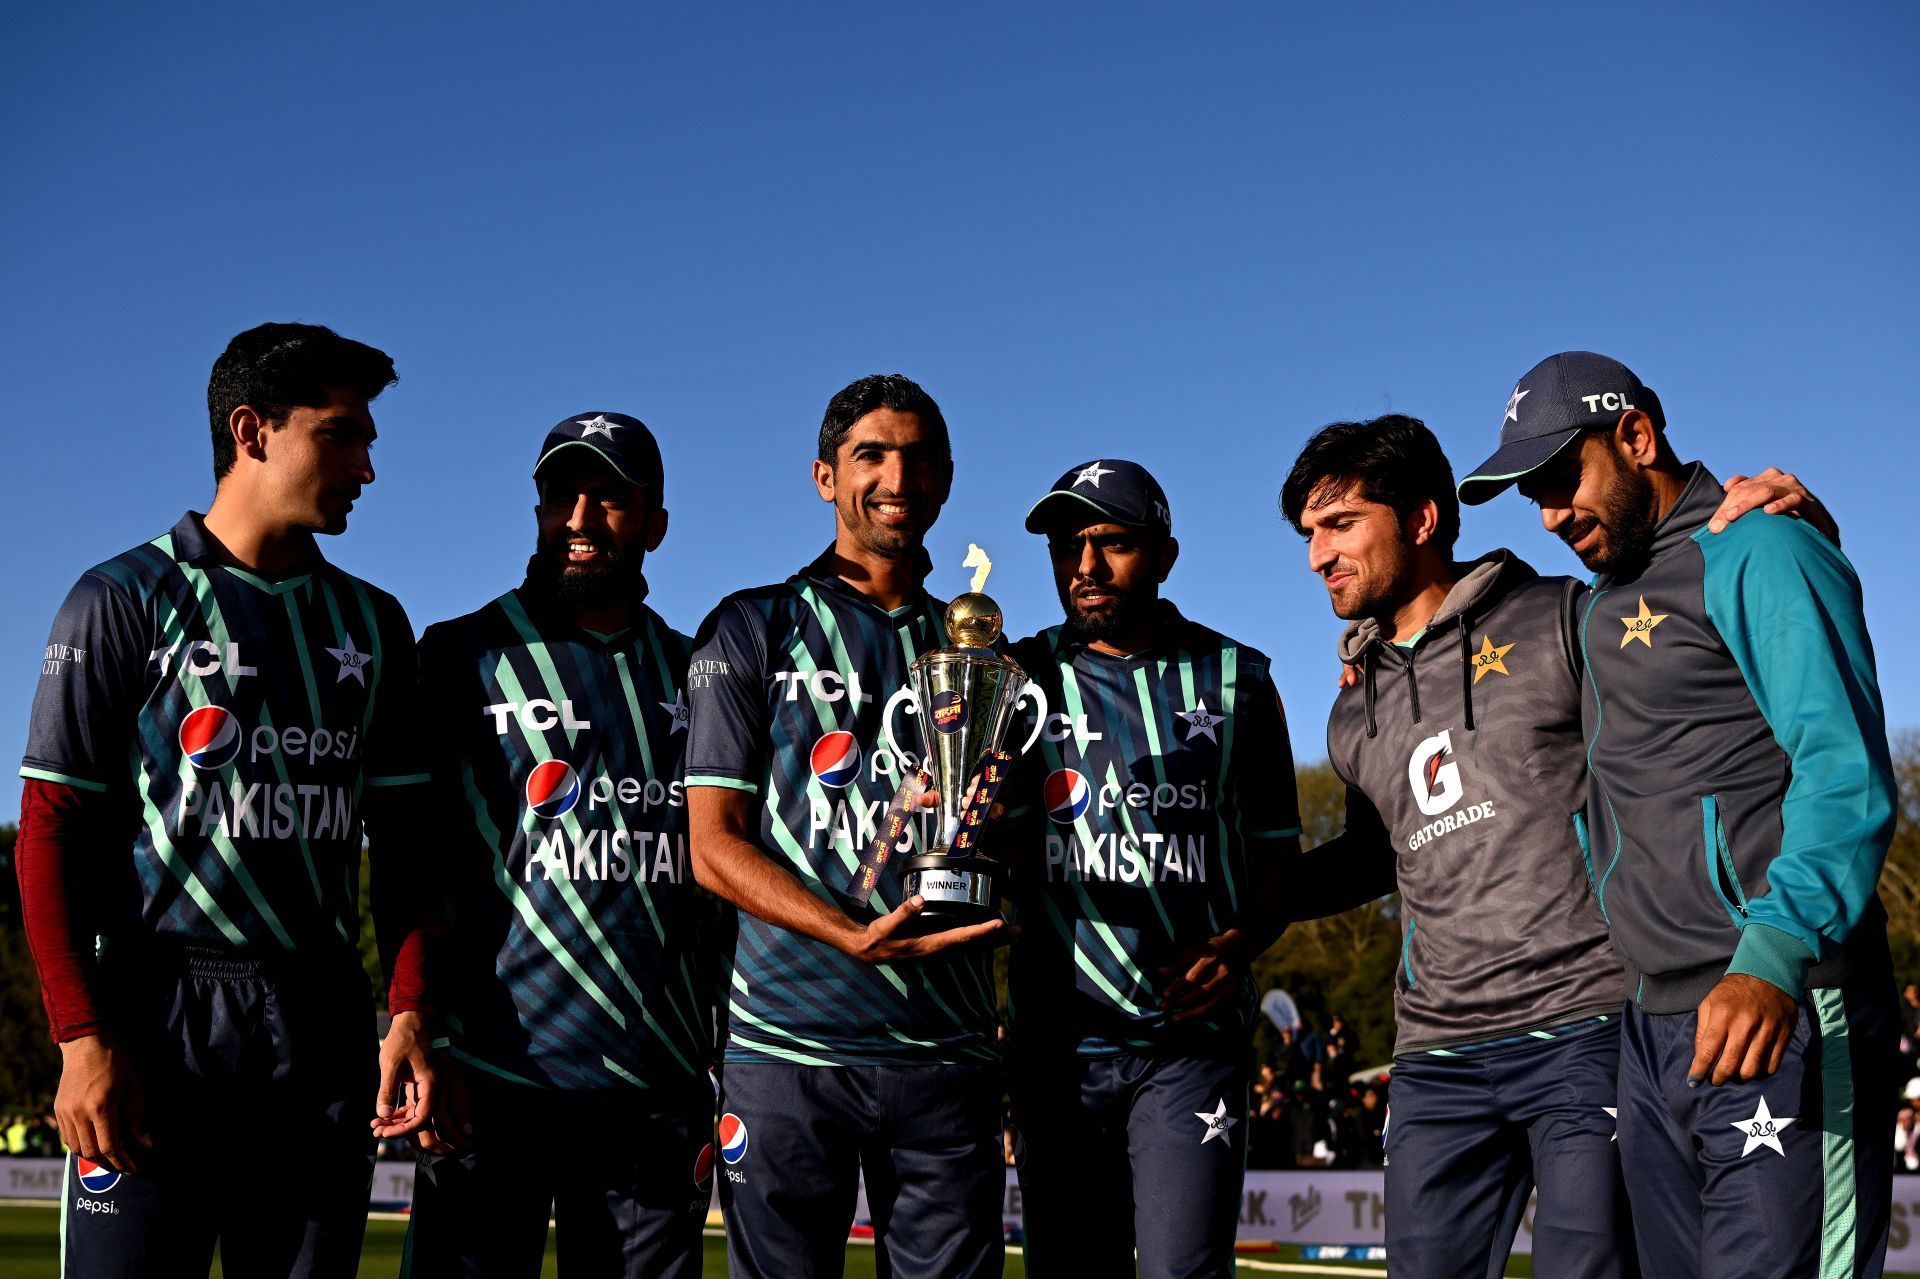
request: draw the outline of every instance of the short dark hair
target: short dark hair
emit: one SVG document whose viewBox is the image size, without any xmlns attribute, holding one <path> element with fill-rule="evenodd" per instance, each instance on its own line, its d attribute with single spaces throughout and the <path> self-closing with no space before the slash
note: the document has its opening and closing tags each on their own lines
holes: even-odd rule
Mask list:
<svg viewBox="0 0 1920 1279">
<path fill-rule="evenodd" d="M 854 381 L 835 394 L 828 404 L 819 432 L 818 459 L 832 468 L 836 463 L 838 449 L 856 422 L 868 414 L 882 408 L 918 415 L 923 425 L 937 433 L 939 449 L 950 460 L 951 452 L 947 425 L 938 405 L 926 391 L 910 379 L 900 374 L 874 374 Z"/>
<path fill-rule="evenodd" d="M 293 407 L 319 407 L 331 389 L 347 390 L 369 401 L 398 380 L 391 358 L 381 350 L 341 336 L 325 326 L 297 323 L 266 323 L 236 335 L 212 367 L 207 394 L 216 482 L 235 465 L 236 453 L 229 426 L 232 413 L 244 404 L 255 409 L 273 428 L 283 425 Z"/>
<path fill-rule="evenodd" d="M 1324 484 L 1332 483 L 1334 496 L 1356 489 L 1365 500 L 1388 506 L 1404 519 L 1426 500 L 1435 502 L 1439 518 L 1434 540 L 1441 552 L 1450 555 L 1459 533 L 1459 506 L 1451 466 L 1436 438 L 1420 419 L 1391 413 L 1365 422 L 1336 422 L 1321 429 L 1304 446 L 1281 489 L 1281 511 L 1296 530 L 1305 536 L 1304 515 L 1313 493 Z"/>
</svg>

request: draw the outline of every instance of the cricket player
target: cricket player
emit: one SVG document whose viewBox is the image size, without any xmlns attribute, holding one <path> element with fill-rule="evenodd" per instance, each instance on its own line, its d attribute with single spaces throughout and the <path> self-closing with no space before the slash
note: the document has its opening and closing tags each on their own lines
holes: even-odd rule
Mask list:
<svg viewBox="0 0 1920 1279">
<path fill-rule="evenodd" d="M 361 918 L 356 888 L 364 822 L 372 842 L 377 897 L 409 851 L 395 834 L 427 780 L 410 738 L 415 671 L 413 631 L 393 598 L 326 562 L 315 537 L 343 533 L 355 500 L 374 479 L 372 402 L 396 377 L 385 353 L 312 324 L 266 324 L 237 335 L 214 364 L 208 390 L 216 490 L 206 514 L 188 512 L 168 532 L 86 570 L 58 612 L 45 653 L 28 735 L 19 864 L 27 929 L 63 1064 L 55 1112 L 70 1153 L 62 1213 L 63 1274 L 83 1276 L 206 1275 L 217 1242 L 230 1275 L 352 1276 L 366 1222 L 373 1146 L 366 1119 L 375 1081 L 373 1006 L 355 947 Z M 234 1143 L 213 1138 L 239 1122 L 272 1175 L 233 1179 Z M 411 1079 L 428 1086 L 432 1067 L 422 1051 L 405 1065 Z"/>
<path fill-rule="evenodd" d="M 563 1274 L 682 1278 L 699 1275 L 713 1164 L 709 965 L 694 945 L 695 908 L 680 768 L 688 720 L 683 686 L 690 645 L 647 606 L 643 562 L 668 531 L 661 452 L 648 427 L 628 414 L 596 410 L 562 420 L 546 434 L 535 465 L 537 544 L 523 583 L 471 614 L 429 627 L 420 643 L 422 709 L 435 734 L 428 752 L 436 818 L 431 905 L 440 926 L 427 934 L 425 987 L 394 1020 L 383 1058 L 389 1091 L 400 1065 L 435 1035 L 447 1040 L 437 1098 L 386 1117 L 381 1136 L 425 1128 L 408 1233 L 408 1274 L 537 1277 L 552 1212 Z M 579 1139 L 571 1155 L 555 1156 L 555 1132 Z"/>
<path fill-rule="evenodd" d="M 1576 653 L 1585 671 L 1581 711 L 1594 894 L 1627 970 L 1618 1094 L 1620 1154 L 1633 1195 L 1640 1263 L 1650 1278 L 1879 1275 L 1888 1238 L 1898 1015 L 1877 884 L 1895 822 L 1895 785 L 1858 577 L 1838 546 L 1794 520 L 1754 517 L 1714 534 L 1720 486 L 1703 465 L 1677 460 L 1660 399 L 1618 360 L 1578 350 L 1551 356 L 1526 373 L 1506 400 L 1500 448 L 1461 484 L 1463 501 L 1485 501 L 1513 483 L 1596 577 L 1579 609 Z"/>
<path fill-rule="evenodd" d="M 1347 831 L 1302 859 L 1293 886 L 1293 908 L 1305 918 L 1400 890 L 1404 941 L 1396 981 L 1396 1047 L 1387 1179 L 1389 1251 L 1397 1272 L 1417 1276 L 1503 1274 L 1526 1196 L 1538 1185 L 1533 1254 L 1543 1274 L 1633 1274 L 1624 1201 L 1614 1155 L 1612 1110 L 1623 977 L 1595 899 L 1586 842 L 1584 749 L 1579 733 L 1578 614 L 1585 588 L 1568 577 L 1543 578 L 1504 549 L 1465 563 L 1453 559 L 1460 518 L 1449 461 L 1418 419 L 1393 416 L 1325 427 L 1305 445 L 1282 490 L 1282 511 L 1308 539 L 1309 566 L 1324 579 L 1335 614 L 1349 620 L 1339 654 L 1360 676 L 1338 698 L 1328 725 L 1329 758 L 1349 789 Z M 1769 478 L 1747 482 L 1724 499 L 1728 520 L 1761 503 L 1800 504 L 1799 486 Z"/>
<path fill-rule="evenodd" d="M 1001 1085 L 994 1043 L 997 1016 L 990 947 L 1002 920 L 909 939 L 896 934 L 923 903 L 900 899 L 898 875 L 881 875 L 870 910 L 843 895 L 904 767 L 884 745 L 880 714 L 918 654 L 946 643 L 941 604 L 926 593 L 923 539 L 948 496 L 953 471 L 946 423 L 935 401 L 913 381 L 894 375 L 861 378 L 831 398 L 819 432 L 814 487 L 834 509 L 835 537 L 825 551 L 785 582 L 728 595 L 701 626 L 687 680 L 692 719 L 685 764 L 693 864 L 699 880 L 740 909 L 731 977 L 718 1142 L 731 1271 L 738 1278 L 840 1275 L 862 1170 L 881 1273 L 910 1277 L 997 1276 L 1002 1269 Z"/>
<path fill-rule="evenodd" d="M 1010 1097 L 1020 1140 L 1027 1266 L 1034 1276 L 1134 1274 L 1155 1278 L 1231 1275 L 1245 1166 L 1254 994 L 1247 967 L 1276 937 L 1284 920 L 1272 882 L 1298 850 L 1300 826 L 1287 724 L 1265 654 L 1189 619 L 1159 594 L 1179 555 L 1167 499 L 1157 480 L 1136 462 L 1107 458 L 1071 467 L 1031 509 L 1025 527 L 1046 537 L 1065 621 L 1015 646 L 1012 655 L 1042 688 L 1053 712 L 1041 726 L 1039 769 L 1024 769 L 1025 792 L 1008 803 L 1033 810 L 1033 820 L 1010 827 L 1005 841 L 1016 857 L 1015 900 L 1021 931 L 1011 955 Z"/>
</svg>

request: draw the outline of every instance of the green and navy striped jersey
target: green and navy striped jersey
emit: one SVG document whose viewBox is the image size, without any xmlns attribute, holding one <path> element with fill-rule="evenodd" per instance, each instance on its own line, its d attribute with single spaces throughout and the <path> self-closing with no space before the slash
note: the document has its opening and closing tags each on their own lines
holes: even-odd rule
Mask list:
<svg viewBox="0 0 1920 1279">
<path fill-rule="evenodd" d="M 629 629 L 608 637 L 586 632 L 524 588 L 508 592 L 472 614 L 430 627 L 421 639 L 421 696 L 435 739 L 428 755 L 446 844 L 435 852 L 438 906 L 445 922 L 428 966 L 432 1006 L 447 1024 L 452 1052 L 476 1067 L 515 1081 L 563 1089 L 683 1086 L 699 1081 L 708 1064 L 710 1033 L 700 962 L 692 938 L 695 885 L 689 866 L 681 766 L 688 717 L 681 687 L 689 643 L 642 605 Z"/>
<path fill-rule="evenodd" d="M 1070 1040 L 1081 1055 L 1178 1050 L 1224 1042 L 1243 1045 L 1253 1012 L 1252 986 L 1211 1019 L 1175 1026 L 1162 1012 L 1156 995 L 1167 979 L 1155 973 L 1185 949 L 1227 930 L 1249 904 L 1253 887 L 1300 832 L 1293 760 L 1284 716 L 1265 655 L 1188 620 L 1163 602 L 1152 648 L 1124 658 L 1099 652 L 1063 625 L 1016 644 L 1012 655 L 1047 695 L 1049 711 L 1034 750 L 1024 759 L 1012 797 L 1015 871 L 1012 896 L 1021 930 L 1011 957 L 1010 1009 L 1015 1035 L 1024 1042 Z"/>
<path fill-rule="evenodd" d="M 723 600 L 701 627 L 687 682 L 693 721 L 687 756 L 687 784 L 745 790 L 761 801 L 760 849 L 825 900 L 849 910 L 844 891 L 900 780 L 902 765 L 886 743 L 881 723 L 915 656 L 945 643 L 941 605 L 927 596 L 890 613 L 829 572 L 824 557 L 783 584 L 737 593 Z M 825 944 L 741 913 L 731 979 L 726 1060 L 777 1060 L 809 1064 L 908 1064 L 992 1060 L 996 1005 L 990 955 L 977 953 L 904 964 L 863 965 Z M 899 876 L 883 873 L 873 896 L 873 910 L 888 911 L 901 901 Z M 901 750 L 912 751 L 907 716 L 898 715 Z"/>
<path fill-rule="evenodd" d="M 169 533 L 87 570 L 60 607 L 45 651 L 21 774 L 111 796 L 121 826 L 112 846 L 88 853 L 97 919 L 89 922 L 108 945 L 145 938 L 269 953 L 354 946 L 360 929 L 357 890 L 364 788 L 425 782 L 411 739 L 416 670 L 411 628 L 396 600 L 326 562 L 316 551 L 302 570 L 274 581 L 223 563 L 198 514 L 188 513 Z"/>
</svg>

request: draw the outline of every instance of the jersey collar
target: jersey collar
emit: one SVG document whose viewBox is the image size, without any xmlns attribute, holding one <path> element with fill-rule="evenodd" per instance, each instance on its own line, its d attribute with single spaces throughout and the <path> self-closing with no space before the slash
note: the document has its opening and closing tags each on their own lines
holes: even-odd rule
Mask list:
<svg viewBox="0 0 1920 1279">
<path fill-rule="evenodd" d="M 882 612 L 887 612 L 854 585 L 834 572 L 834 547 L 830 544 L 812 561 L 801 569 L 795 576 L 801 579 Z M 918 553 L 918 570 L 922 581 L 921 598 L 904 606 L 902 610 L 893 610 L 891 615 L 915 609 L 930 602 L 931 598 L 924 589 L 924 580 L 932 571 L 931 558 L 923 546 Z"/>
<path fill-rule="evenodd" d="M 215 563 L 257 580 L 259 575 L 232 565 L 222 558 L 221 548 L 204 527 L 204 514 L 189 509 L 169 532 L 174 560 L 181 563 L 194 564 Z M 316 543 L 310 537 L 308 554 L 297 568 L 277 579 L 282 582 L 307 576 L 319 570 L 326 562 Z"/>
<path fill-rule="evenodd" d="M 1091 647 L 1092 639 L 1069 624 L 1059 626 L 1056 653 L 1070 658 L 1084 651 L 1099 659 L 1113 661 L 1135 661 L 1163 654 L 1180 647 L 1190 623 L 1171 601 L 1163 598 L 1157 601 L 1152 635 L 1148 647 L 1124 656 L 1111 654 Z"/>
</svg>

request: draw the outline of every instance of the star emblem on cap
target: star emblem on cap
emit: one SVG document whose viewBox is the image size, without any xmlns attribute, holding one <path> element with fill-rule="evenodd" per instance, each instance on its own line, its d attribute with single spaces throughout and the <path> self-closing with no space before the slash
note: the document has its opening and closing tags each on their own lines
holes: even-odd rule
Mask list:
<svg viewBox="0 0 1920 1279">
<path fill-rule="evenodd" d="M 581 436 L 583 440 L 592 435 L 598 434 L 612 441 L 613 431 L 621 425 L 610 421 L 602 414 L 589 419 L 581 419 L 576 422 L 581 428 Z"/>
<path fill-rule="evenodd" d="M 1186 722 L 1187 726 L 1186 736 L 1183 740 L 1190 741 L 1201 734 L 1217 744 L 1219 740 L 1216 733 L 1216 727 L 1224 721 L 1224 717 L 1212 713 L 1202 700 L 1197 707 L 1184 712 L 1176 713 L 1176 717 Z"/>
<path fill-rule="evenodd" d="M 1231 1146 L 1230 1128 L 1238 1122 L 1238 1118 L 1227 1115 L 1223 1098 L 1219 1098 L 1214 1112 L 1192 1112 L 1196 1118 L 1203 1122 L 1205 1129 L 1200 1141 L 1203 1146 L 1216 1138 L 1221 1139 L 1226 1145 Z"/>
<path fill-rule="evenodd" d="M 684 732 L 690 724 L 690 708 L 685 704 L 683 693 L 677 689 L 675 699 L 671 702 L 663 702 L 657 703 L 672 716 L 670 732 Z"/>
<path fill-rule="evenodd" d="M 336 684 L 351 678 L 364 688 L 366 684 L 365 669 L 372 661 L 371 655 L 357 651 L 353 638 L 349 633 L 345 638 L 343 647 L 325 649 L 327 653 L 339 662 Z"/>
<path fill-rule="evenodd" d="M 1490 635 L 1484 635 L 1481 649 L 1473 656 L 1473 684 L 1477 685 L 1483 676 L 1489 673 L 1497 673 L 1503 676 L 1510 676 L 1511 672 L 1506 668 L 1503 658 L 1516 646 L 1514 642 L 1501 646 L 1494 645 Z"/>
<path fill-rule="evenodd" d="M 1503 421 L 1510 420 L 1517 424 L 1518 420 L 1517 413 L 1520 401 L 1531 391 L 1521 390 L 1517 383 L 1507 404 Z"/>
<path fill-rule="evenodd" d="M 1748 1120 L 1729 1124 L 1743 1134 L 1745 1141 L 1741 1154 L 1743 1158 L 1759 1147 L 1768 1146 L 1784 1157 L 1786 1152 L 1780 1141 L 1780 1135 L 1785 1128 L 1796 1122 L 1796 1117 L 1776 1117 L 1771 1114 L 1766 1099 L 1760 1096 L 1755 1114 Z"/>
<path fill-rule="evenodd" d="M 1077 472 L 1072 486 L 1077 487 L 1083 483 L 1088 483 L 1099 489 L 1101 477 L 1114 473 L 1110 468 L 1106 468 L 1097 460 Z"/>
<path fill-rule="evenodd" d="M 1626 628 L 1620 646 L 1623 650 L 1628 643 L 1636 640 L 1651 649 L 1651 632 L 1670 615 L 1662 614 L 1651 614 L 1643 595 L 1639 599 L 1639 608 L 1636 616 L 1621 618 Z"/>
</svg>

